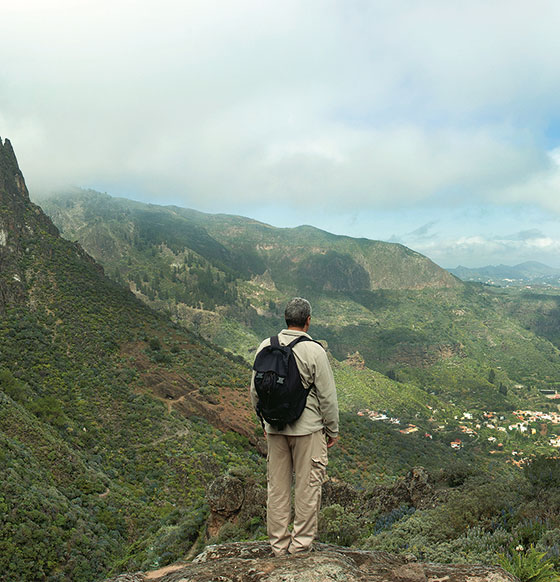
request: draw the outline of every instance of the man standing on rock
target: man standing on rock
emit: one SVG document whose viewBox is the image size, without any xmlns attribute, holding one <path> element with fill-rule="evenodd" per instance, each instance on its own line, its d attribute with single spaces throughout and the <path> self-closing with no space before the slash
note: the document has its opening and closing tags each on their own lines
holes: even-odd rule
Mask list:
<svg viewBox="0 0 560 582">
<path fill-rule="evenodd" d="M 277 337 L 279 346 L 287 346 L 297 340 L 292 350 L 306 396 L 305 406 L 299 418 L 282 427 L 264 422 L 268 448 L 267 467 L 268 492 L 267 507 L 267 531 L 274 556 L 310 551 L 317 533 L 322 484 L 325 480 L 327 463 L 327 449 L 333 446 L 338 438 L 338 404 L 333 374 L 325 350 L 307 334 L 311 317 L 311 305 L 306 299 L 294 298 L 286 305 L 285 316 L 287 328 L 281 331 Z M 295 516 L 292 532 L 288 531 L 291 518 L 291 487 L 293 474 L 295 474 Z M 259 398 L 255 384 L 256 371 L 252 371 L 251 398 L 253 406 L 258 410 Z M 257 355 L 277 339 L 270 338 L 263 341 L 257 351 Z"/>
</svg>

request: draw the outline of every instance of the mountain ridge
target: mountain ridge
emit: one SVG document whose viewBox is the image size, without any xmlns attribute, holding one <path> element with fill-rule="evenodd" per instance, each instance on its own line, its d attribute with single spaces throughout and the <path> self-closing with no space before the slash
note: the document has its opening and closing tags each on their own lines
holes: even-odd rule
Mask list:
<svg viewBox="0 0 560 582">
<path fill-rule="evenodd" d="M 538 368 L 553 373 L 554 349 L 535 334 L 527 339 L 505 297 L 489 296 L 487 291 L 462 282 L 414 251 L 400 245 L 335 235 L 306 226 L 281 230 L 247 218 L 211 215 L 174 206 L 172 210 L 82 190 L 45 201 L 45 207 L 67 238 L 76 238 L 107 267 L 109 273 L 151 306 L 171 314 L 174 319 L 249 362 L 262 337 L 273 335 L 283 326 L 282 311 L 284 302 L 296 295 L 307 296 L 315 307 L 314 333 L 327 341 L 334 357 L 342 362 L 358 349 L 368 368 L 423 387 L 428 391 L 449 389 L 448 367 L 454 364 L 469 392 L 501 404 L 514 397 L 516 385 L 525 386 L 528 372 L 519 362 L 527 358 L 509 357 L 506 350 L 525 351 L 530 360 L 539 360 Z M 487 382 L 484 366 L 504 369 L 510 379 L 494 386 Z M 455 380 L 453 384 L 465 398 L 470 393 Z M 546 312 L 554 313 L 551 300 L 546 305 Z M 492 312 L 492 304 L 500 307 L 499 312 Z M 505 399 L 508 384 L 512 389 Z"/>
<path fill-rule="evenodd" d="M 350 261 L 346 247 L 351 246 L 356 254 L 360 256 L 359 263 L 353 268 L 357 272 L 363 269 L 358 279 L 361 289 L 391 288 L 457 287 L 461 283 L 427 258 L 403 245 L 362 238 L 357 239 L 344 235 L 336 235 L 309 225 L 303 225 L 293 228 L 278 228 L 249 218 L 224 214 L 209 214 L 176 206 L 160 206 L 132 201 L 122 198 L 113 198 L 91 191 L 82 191 L 43 200 L 43 206 L 60 226 L 64 224 L 68 236 L 74 235 L 71 228 L 72 212 L 80 212 L 79 205 L 84 205 L 88 212 L 95 212 L 96 200 L 105 202 L 116 211 L 123 213 L 138 212 L 148 208 L 158 213 L 160 220 L 166 219 L 169 229 L 167 242 L 173 247 L 178 240 L 176 230 L 196 225 L 203 228 L 218 243 L 229 250 L 228 259 L 232 260 L 242 268 L 247 276 L 262 275 L 267 268 L 273 273 L 273 277 L 281 281 L 282 275 L 293 278 L 294 263 L 302 260 L 301 254 L 294 250 L 288 258 L 275 256 L 274 248 L 280 247 L 284 250 L 288 242 L 293 246 L 304 245 L 307 252 L 319 255 L 330 250 Z M 144 228 L 141 215 L 136 215 L 135 224 L 139 230 Z M 79 208 L 64 208 L 65 202 L 73 200 Z M 341 279 L 348 273 L 334 260 L 335 269 L 341 270 Z M 318 281 L 318 285 L 329 286 L 329 281 Z M 328 245 L 322 249 L 312 250 L 322 244 Z M 375 259 L 372 253 L 376 253 L 380 256 Z M 342 284 L 330 281 L 330 285 Z M 188 222 L 179 223 L 179 218 Z M 243 226 L 243 232 L 236 231 Z M 245 260 L 238 255 L 245 254 Z M 212 260 L 211 254 L 205 257 Z M 391 259 L 398 257 L 400 262 Z M 164 212 L 173 214 L 164 216 Z"/>
</svg>

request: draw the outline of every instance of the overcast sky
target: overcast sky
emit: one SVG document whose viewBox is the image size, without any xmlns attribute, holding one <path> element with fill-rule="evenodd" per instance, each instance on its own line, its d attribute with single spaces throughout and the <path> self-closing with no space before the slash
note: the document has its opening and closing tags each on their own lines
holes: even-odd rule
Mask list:
<svg viewBox="0 0 560 582">
<path fill-rule="evenodd" d="M 33 197 L 70 184 L 155 203 L 180 205 L 204 211 L 242 214 L 279 226 L 310 224 L 340 234 L 402 242 L 446 267 L 541 261 L 560 268 L 560 72 L 560 3 L 556 0 L 298 0 L 17 0 L 0 6 L 0 135 L 12 142 Z"/>
</svg>

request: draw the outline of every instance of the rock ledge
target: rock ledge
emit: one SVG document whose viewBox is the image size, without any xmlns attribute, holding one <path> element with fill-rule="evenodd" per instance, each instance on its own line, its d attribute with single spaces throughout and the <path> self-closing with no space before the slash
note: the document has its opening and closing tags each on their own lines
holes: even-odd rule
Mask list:
<svg viewBox="0 0 560 582">
<path fill-rule="evenodd" d="M 317 543 L 313 552 L 287 557 L 274 558 L 266 542 L 239 542 L 209 546 L 190 563 L 177 565 L 156 572 L 120 575 L 105 582 L 321 582 L 512 582 L 517 580 L 499 567 L 473 565 L 459 565 L 420 563 L 413 557 L 398 556 L 383 552 L 365 551 Z"/>
</svg>

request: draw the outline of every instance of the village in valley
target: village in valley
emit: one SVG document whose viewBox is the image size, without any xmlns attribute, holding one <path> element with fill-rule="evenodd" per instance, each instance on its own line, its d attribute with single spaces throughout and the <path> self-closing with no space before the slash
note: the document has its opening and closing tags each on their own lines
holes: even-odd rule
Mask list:
<svg viewBox="0 0 560 582">
<path fill-rule="evenodd" d="M 443 441 L 457 452 L 466 447 L 476 446 L 490 454 L 508 456 L 505 461 L 521 468 L 536 452 L 554 454 L 554 448 L 560 449 L 560 411 L 550 411 L 516 410 L 512 412 L 500 413 L 489 411 L 465 411 L 460 414 L 445 417 L 428 405 L 431 415 L 427 422 L 416 424 L 405 422 L 386 411 L 382 412 L 364 409 L 358 411 L 358 416 L 366 418 L 373 422 L 383 422 L 391 424 L 403 435 L 417 434 L 431 440 L 437 437 L 440 441 L 449 436 L 449 440 Z"/>
</svg>

